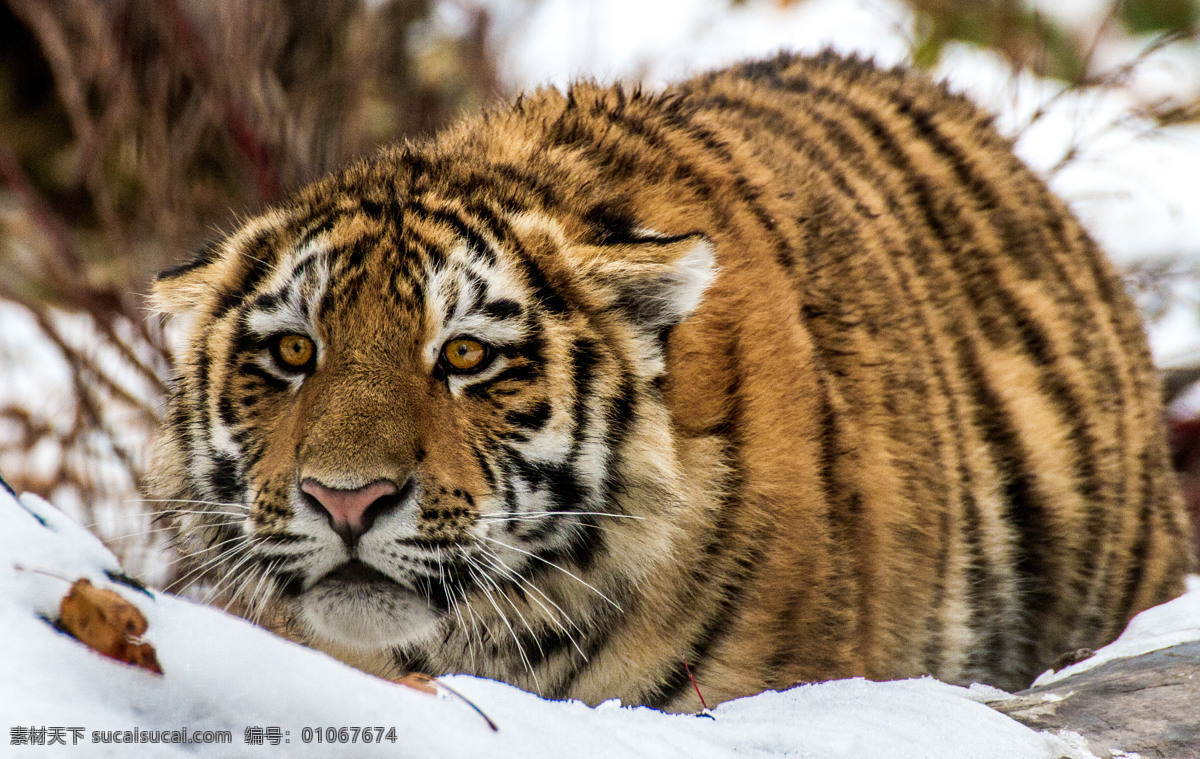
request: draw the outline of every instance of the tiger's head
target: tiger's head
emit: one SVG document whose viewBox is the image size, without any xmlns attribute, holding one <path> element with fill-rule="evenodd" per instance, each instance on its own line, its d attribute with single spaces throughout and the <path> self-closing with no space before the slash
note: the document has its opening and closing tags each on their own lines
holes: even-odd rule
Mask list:
<svg viewBox="0 0 1200 759">
<path fill-rule="evenodd" d="M 309 639 L 357 649 L 412 649 L 444 643 L 453 631 L 497 612 L 490 635 L 504 635 L 504 625 L 550 628 L 602 597 L 612 603 L 670 550 L 669 511 L 680 506 L 671 425 L 661 394 L 667 332 L 696 309 L 713 274 L 713 245 L 701 234 L 670 236 L 634 228 L 621 238 L 589 236 L 586 225 L 536 209 L 492 208 L 445 192 L 406 185 L 403 171 L 372 164 L 346 173 L 245 224 L 178 269 L 160 274 L 153 293 L 154 308 L 170 317 L 177 369 L 154 467 L 155 495 L 166 500 L 183 550 L 253 609 L 283 608 Z"/>
</svg>

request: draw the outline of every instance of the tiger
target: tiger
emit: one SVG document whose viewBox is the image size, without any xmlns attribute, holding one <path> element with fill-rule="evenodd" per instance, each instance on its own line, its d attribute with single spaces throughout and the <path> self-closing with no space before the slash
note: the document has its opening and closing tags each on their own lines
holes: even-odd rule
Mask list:
<svg viewBox="0 0 1200 759">
<path fill-rule="evenodd" d="M 1108 643 L 1135 613 L 1180 594 L 1191 560 L 1186 520 L 1160 425 L 1160 390 L 1139 316 L 1115 270 L 1063 202 L 1023 163 L 980 107 L 918 73 L 829 52 L 744 62 L 657 91 L 590 81 L 534 91 L 468 116 L 433 136 L 395 144 L 302 188 L 156 279 L 151 304 L 176 340 L 175 373 L 155 449 L 151 488 L 184 556 L 239 598 L 246 617 L 378 676 L 462 673 L 503 681 L 548 698 L 623 702 L 679 713 L 798 683 L 854 677 L 882 680 L 920 676 L 1020 690 L 1064 652 Z"/>
</svg>

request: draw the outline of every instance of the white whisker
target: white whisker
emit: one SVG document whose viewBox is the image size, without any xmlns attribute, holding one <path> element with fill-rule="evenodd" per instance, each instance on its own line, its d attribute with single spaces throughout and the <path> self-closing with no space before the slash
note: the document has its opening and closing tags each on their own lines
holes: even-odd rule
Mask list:
<svg viewBox="0 0 1200 759">
<path fill-rule="evenodd" d="M 208 500 L 171 498 L 167 499 L 148 499 L 139 498 L 123 500 L 124 504 L 139 503 L 147 504 L 152 503 L 174 503 L 204 505 L 218 506 L 222 507 L 237 508 L 248 510 L 248 506 L 244 503 L 212 501 Z"/>
<path fill-rule="evenodd" d="M 510 594 L 504 591 L 496 580 L 486 571 L 486 567 L 477 565 L 483 577 L 493 588 L 498 596 L 502 597 L 513 609 L 522 623 L 533 638 L 536 645 L 544 660 L 545 653 L 541 646 L 540 639 L 512 599 Z"/>
<path fill-rule="evenodd" d="M 248 512 L 244 511 L 226 511 L 211 509 L 172 509 L 153 513 L 151 516 L 157 518 L 177 515 L 190 514 L 207 516 L 210 515 L 231 516 L 243 518 L 248 517 Z"/>
<path fill-rule="evenodd" d="M 532 678 L 536 687 L 540 689 L 536 674 L 526 654 L 518 636 L 505 615 L 496 602 L 491 592 L 486 585 L 482 583 L 474 567 L 474 560 L 464 554 L 467 561 L 467 569 L 476 580 L 479 587 L 484 593 L 489 602 L 493 607 L 502 622 L 509 631 L 512 639 L 516 645 L 521 659 Z M 480 567 L 480 572 L 484 571 Z"/>
<path fill-rule="evenodd" d="M 481 644 L 485 641 L 476 625 L 476 618 L 467 593 L 464 593 L 462 600 L 463 605 L 466 609 L 470 622 L 472 632 Z M 473 671 L 478 672 L 477 666 L 475 660 L 474 648 L 469 646 L 468 651 L 471 658 Z M 465 562 L 470 560 L 466 554 L 465 550 L 460 547 L 460 551 L 464 556 Z M 483 628 L 484 633 L 488 632 L 480 619 L 479 627 Z"/>
<path fill-rule="evenodd" d="M 555 511 L 553 512 L 492 512 L 478 515 L 477 519 L 493 519 L 501 521 L 524 521 L 555 516 L 599 516 L 620 519 L 645 520 L 642 516 L 593 511 Z"/>
<path fill-rule="evenodd" d="M 542 598 L 557 610 L 562 619 L 555 615 L 535 596 L 529 596 L 546 613 L 549 618 L 566 636 L 568 640 L 586 662 L 588 658 L 571 633 L 564 620 L 582 635 L 583 631 L 560 606 L 551 599 L 528 578 L 523 578 L 512 569 L 503 564 L 499 556 L 485 546 L 479 545 L 483 558 L 500 573 L 516 582 L 518 586 L 526 588 Z"/>
<path fill-rule="evenodd" d="M 246 542 L 227 550 L 218 551 L 215 556 L 211 557 L 202 563 L 194 567 L 185 574 L 168 585 L 164 590 L 171 592 L 182 592 L 187 590 L 190 586 L 203 577 L 207 570 L 217 563 L 233 556 L 252 546 L 252 541 L 242 535 L 238 535 L 206 548 L 210 551 L 233 542 L 245 541 Z M 177 591 L 172 591 L 171 589 L 193 575 L 197 576 Z"/>
<path fill-rule="evenodd" d="M 246 550 L 240 559 L 226 570 L 222 578 L 209 592 L 201 602 L 207 604 L 211 603 L 217 596 L 222 587 L 231 582 L 236 586 L 238 579 L 237 571 L 244 565 L 255 558 L 255 553 L 251 550 Z M 248 543 L 246 547 L 248 549 L 253 548 L 253 544 Z"/>
<path fill-rule="evenodd" d="M 558 570 L 580 583 L 587 588 L 591 590 L 619 611 L 622 611 L 621 606 L 592 585 L 568 570 L 548 560 L 533 553 L 496 539 L 485 536 L 479 536 L 480 538 L 517 552 L 528 556 Z"/>
<path fill-rule="evenodd" d="M 446 589 L 446 595 L 448 602 L 458 621 L 459 629 L 462 629 L 466 636 L 466 629 L 464 621 L 455 598 L 454 589 L 447 583 L 445 571 L 445 566 L 442 557 L 440 544 L 436 548 L 436 560 L 439 571 L 439 576 L 442 587 Z M 469 635 L 468 640 L 469 645 Z"/>
<path fill-rule="evenodd" d="M 264 581 L 267 581 L 280 561 L 276 558 L 267 565 L 262 567 L 262 571 L 258 581 L 250 592 L 246 597 L 247 610 L 248 616 L 252 622 L 259 625 L 261 615 L 266 609 L 266 599 L 269 593 L 259 599 L 258 595 L 263 586 Z M 263 604 L 259 605 L 261 600 Z"/>
<path fill-rule="evenodd" d="M 104 537 L 103 541 L 118 541 L 125 540 L 136 537 L 141 537 L 156 533 L 172 531 L 176 528 L 169 526 L 161 527 L 149 527 L 145 529 L 120 535 Z M 95 524 L 88 528 L 94 530 Z"/>
</svg>

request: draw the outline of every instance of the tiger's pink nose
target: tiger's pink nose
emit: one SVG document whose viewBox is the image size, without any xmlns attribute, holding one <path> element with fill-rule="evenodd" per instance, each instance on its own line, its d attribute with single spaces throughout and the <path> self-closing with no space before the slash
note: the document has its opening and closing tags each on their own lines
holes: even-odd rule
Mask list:
<svg viewBox="0 0 1200 759">
<path fill-rule="evenodd" d="M 377 517 L 390 510 L 398 503 L 399 488 L 390 480 L 377 480 L 359 488 L 349 490 L 329 488 L 312 478 L 305 478 L 299 487 L 319 508 L 325 512 L 332 528 L 352 550 L 360 536 L 368 531 Z"/>
</svg>

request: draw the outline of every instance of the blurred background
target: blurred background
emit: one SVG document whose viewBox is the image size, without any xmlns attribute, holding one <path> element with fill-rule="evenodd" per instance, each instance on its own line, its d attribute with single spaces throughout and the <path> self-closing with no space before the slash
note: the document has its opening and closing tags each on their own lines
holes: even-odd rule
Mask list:
<svg viewBox="0 0 1200 759">
<path fill-rule="evenodd" d="M 382 0 L 0 0 L 0 471 L 17 489 L 41 493 L 93 529 L 123 561 L 127 571 L 156 586 L 187 587 L 153 516 L 161 506 L 138 499 L 149 435 L 156 426 L 170 366 L 159 325 L 146 317 L 144 294 L 154 272 L 182 261 L 205 242 L 304 183 L 386 143 L 433 132 L 462 113 L 535 86 L 561 86 L 577 76 L 642 83 L 653 88 L 698 71 L 784 48 L 811 52 L 829 47 L 924 69 L 994 112 L 1023 159 L 1049 180 L 1118 263 L 1150 326 L 1155 356 L 1165 376 L 1176 461 L 1196 514 L 1200 512 L 1200 224 L 1200 0 Z"/>
</svg>

